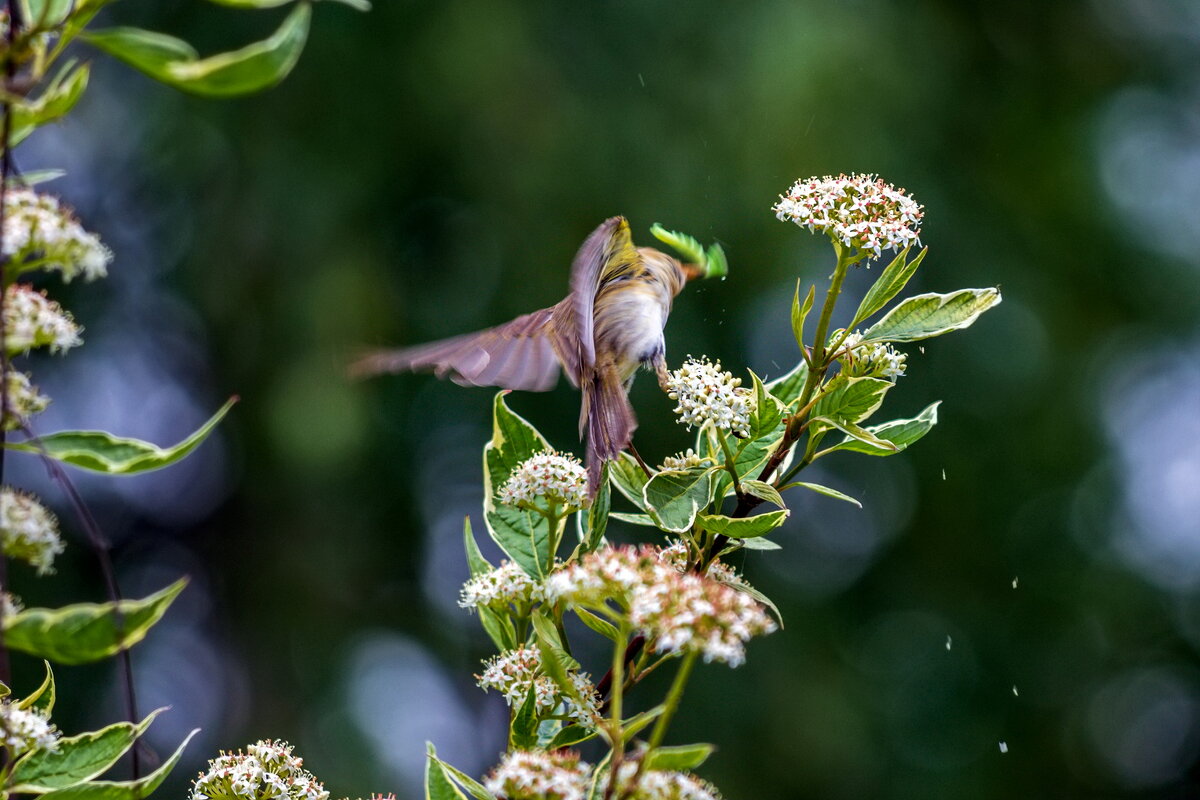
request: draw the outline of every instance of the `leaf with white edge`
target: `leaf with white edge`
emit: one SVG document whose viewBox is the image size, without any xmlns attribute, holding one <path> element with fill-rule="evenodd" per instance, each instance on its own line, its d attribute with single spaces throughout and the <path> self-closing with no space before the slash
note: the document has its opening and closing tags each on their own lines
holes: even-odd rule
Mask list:
<svg viewBox="0 0 1200 800">
<path fill-rule="evenodd" d="M 574 610 L 584 624 L 591 629 L 608 639 L 614 641 L 617 639 L 619 634 L 615 626 L 584 608 L 575 607 Z"/>
<path fill-rule="evenodd" d="M 864 297 L 860 304 L 852 322 L 848 327 L 852 329 L 887 305 L 906 285 L 927 254 L 929 248 L 924 248 L 913 261 L 909 262 L 907 258 L 910 248 L 904 248 L 883 271 Z"/>
<path fill-rule="evenodd" d="M 798 278 L 791 311 L 791 325 L 796 342 L 803 352 L 806 348 L 803 329 L 805 321 L 813 305 L 815 294 L 815 284 L 811 286 L 803 303 L 800 299 L 800 281 Z"/>
<path fill-rule="evenodd" d="M 649 770 L 661 770 L 681 772 L 691 771 L 702 765 L 715 750 L 715 745 L 701 743 L 697 744 L 659 747 L 647 754 L 644 769 Z"/>
<path fill-rule="evenodd" d="M 699 467 L 687 470 L 666 470 L 658 473 L 643 486 L 643 502 L 646 509 L 659 527 L 670 532 L 681 533 L 690 529 L 698 511 L 712 501 L 713 489 L 712 468 Z"/>
<path fill-rule="evenodd" d="M 437 763 L 452 780 L 460 785 L 474 800 L 497 800 L 496 796 L 489 791 L 480 783 L 465 773 L 449 764 L 431 753 L 427 757 Z"/>
<path fill-rule="evenodd" d="M 20 0 L 21 18 L 30 28 L 38 30 L 48 30 L 56 27 L 66 20 L 72 9 L 72 0 Z"/>
<path fill-rule="evenodd" d="M 185 578 L 146 598 L 99 604 L 84 603 L 71 605 L 56 609 L 30 608 L 4 618 L 4 641 L 9 648 L 67 665 L 83 664 L 108 657 L 141 641 L 149 630 L 162 616 L 175 598 L 188 583 Z"/>
<path fill-rule="evenodd" d="M 500 651 L 505 651 L 515 649 L 517 645 L 515 628 L 508 616 L 497 613 L 485 606 L 479 606 L 477 609 L 482 627 Z"/>
<path fill-rule="evenodd" d="M 639 526 L 650 527 L 657 527 L 655 521 L 647 514 L 641 514 L 618 512 L 610 512 L 609 518 Z"/>
<path fill-rule="evenodd" d="M 797 401 L 802 393 L 808 377 L 808 365 L 802 360 L 791 370 L 778 378 L 766 382 L 766 389 L 785 405 L 789 407 Z"/>
<path fill-rule="evenodd" d="M 744 492 L 758 498 L 772 503 L 781 508 L 786 508 L 786 505 L 778 491 L 775 487 L 770 484 L 760 480 L 754 479 L 746 479 L 740 482 Z"/>
<path fill-rule="evenodd" d="M 611 503 L 611 486 L 608 477 L 609 466 L 607 462 L 602 469 L 600 487 L 590 506 L 576 513 L 577 527 L 580 541 L 582 545 L 582 552 L 590 552 L 598 548 L 603 541 L 610 513 Z"/>
<path fill-rule="evenodd" d="M 946 294 L 930 293 L 913 296 L 902 301 L 863 333 L 863 343 L 882 342 L 911 342 L 923 340 L 968 327 L 984 312 L 1001 302 L 1001 293 L 995 288 L 965 289 Z"/>
<path fill-rule="evenodd" d="M 890 456 L 902 451 L 928 433 L 938 423 L 937 411 L 941 401 L 935 401 L 914 418 L 895 420 L 865 429 L 873 436 L 892 444 L 893 448 L 878 447 L 857 437 L 849 437 L 824 452 L 839 451 L 857 452 L 875 456 Z"/>
<path fill-rule="evenodd" d="M 737 444 L 734 461 L 736 470 L 740 478 L 756 478 L 783 436 L 786 428 L 786 412 L 783 402 L 770 393 L 756 374 L 750 372 L 756 400 L 755 410 L 750 416 L 749 436 Z M 722 477 L 721 482 L 722 496 L 732 481 Z"/>
<path fill-rule="evenodd" d="M 622 452 L 619 457 L 608 464 L 609 473 L 611 481 L 623 496 L 640 509 L 645 510 L 642 492 L 645 485 L 649 479 L 634 458 L 627 452 Z"/>
<path fill-rule="evenodd" d="M 493 570 L 493 566 L 484 558 L 473 535 L 470 517 L 464 516 L 464 543 L 470 576 L 473 578 Z"/>
<path fill-rule="evenodd" d="M 36 690 L 25 697 L 17 706 L 22 709 L 28 709 L 32 708 L 41 711 L 47 717 L 51 716 L 56 699 L 56 692 L 54 676 L 50 662 L 43 660 L 46 675 L 41 685 Z"/>
<path fill-rule="evenodd" d="M 114 723 L 100 730 L 59 739 L 55 750 L 36 750 L 17 762 L 7 788 L 9 792 L 38 794 L 68 787 L 91 780 L 107 771 L 124 755 L 164 709 L 160 708 L 152 712 L 137 725 L 127 722 Z"/>
<path fill-rule="evenodd" d="M 513 718 L 510 728 L 510 748 L 518 750 L 528 750 L 536 747 L 538 726 L 536 688 L 535 682 L 531 682 L 525 697 Z"/>
<path fill-rule="evenodd" d="M 8 449 L 41 455 L 87 470 L 114 475 L 133 475 L 167 467 L 183 459 L 193 451 L 208 437 L 237 401 L 238 397 L 233 397 L 195 432 L 174 446 L 165 448 L 141 440 L 117 437 L 105 431 L 61 431 L 22 442 L 4 444 Z"/>
<path fill-rule="evenodd" d="M 80 35 L 85 41 L 153 78 L 165 82 L 167 64 L 195 61 L 199 56 L 198 52 L 184 40 L 162 33 L 131 27 L 115 27 L 106 29 L 88 31 Z"/>
<path fill-rule="evenodd" d="M 831 488 L 816 483 L 797 481 L 782 487 L 783 490 L 799 486 L 829 497 L 835 499 L 850 503 L 862 509 L 861 502 L 850 496 Z"/>
<path fill-rule="evenodd" d="M 426 742 L 427 756 L 425 768 L 425 800 L 466 800 L 465 796 L 450 779 L 440 760 L 436 759 L 436 750 L 431 742 Z"/>
<path fill-rule="evenodd" d="M 823 417 L 839 421 L 859 422 L 869 417 L 880 407 L 887 393 L 894 385 L 891 381 L 872 377 L 853 377 L 837 376 L 828 383 L 811 411 L 811 418 Z"/>
<path fill-rule="evenodd" d="M 12 105 L 12 120 L 11 145 L 15 147 L 38 127 L 62 118 L 74 107 L 87 88 L 90 75 L 90 66 L 85 64 L 77 67 L 69 66 L 61 71 L 36 100 L 23 100 Z M 23 184 L 30 185 L 28 177 L 24 178 Z"/>
<path fill-rule="evenodd" d="M 835 428 L 848 436 L 876 449 L 898 452 L 899 448 L 893 443 L 875 436 L 871 431 L 855 423 L 822 417 L 814 417 L 811 421 L 815 429 L 824 426 Z M 823 451 L 822 454 L 829 451 Z"/>
<path fill-rule="evenodd" d="M 118 782 L 106 781 L 97 781 L 78 784 L 47 793 L 41 796 L 49 800 L 142 800 L 157 789 L 177 764 L 184 750 L 193 737 L 198 733 L 200 729 L 193 729 L 171 756 L 160 767 L 150 774 L 135 780 Z"/>
<path fill-rule="evenodd" d="M 499 503 L 497 494 L 516 467 L 536 453 L 553 450 L 549 444 L 531 424 L 510 410 L 505 402 L 505 391 L 495 396 L 493 408 L 493 439 L 484 447 L 484 516 L 490 535 L 507 555 L 533 578 L 541 578 L 548 575 L 554 564 L 550 551 L 550 524 L 541 514 Z"/>
<path fill-rule="evenodd" d="M 696 525 L 706 530 L 732 538 L 746 539 L 764 536 L 782 525 L 790 513 L 787 509 L 781 509 L 750 517 L 734 518 L 722 515 L 699 514 L 696 518 Z"/>
</svg>

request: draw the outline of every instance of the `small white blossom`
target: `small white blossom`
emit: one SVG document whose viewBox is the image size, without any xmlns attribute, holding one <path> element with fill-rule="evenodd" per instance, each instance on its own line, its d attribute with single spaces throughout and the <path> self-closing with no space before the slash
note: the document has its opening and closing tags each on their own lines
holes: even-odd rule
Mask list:
<svg viewBox="0 0 1200 800">
<path fill-rule="evenodd" d="M 15 595 L 9 592 L 0 592 L 0 605 L 4 617 L 14 616 L 24 610 L 24 606 L 21 600 Z"/>
<path fill-rule="evenodd" d="M 20 429 L 27 420 L 45 410 L 50 402 L 50 398 L 40 394 L 36 386 L 32 384 L 28 374 L 10 368 L 7 374 L 7 407 L 3 419 L 3 429 L 7 431 Z"/>
<path fill-rule="evenodd" d="M 888 343 L 874 343 L 862 344 L 862 334 L 855 332 L 847 336 L 839 349 L 838 360 L 842 374 L 852 377 L 859 377 L 863 376 L 885 378 L 894 382 L 905 373 L 907 355 L 896 350 Z M 838 331 L 831 340 L 832 345 L 842 333 Z"/>
<path fill-rule="evenodd" d="M 209 769 L 194 780 L 190 799 L 196 800 L 327 800 L 329 793 L 315 776 L 303 769 L 303 759 L 293 755 L 293 748 L 283 741 L 261 740 L 246 748 L 246 752 L 223 752 L 209 763 Z"/>
<path fill-rule="evenodd" d="M 10 355 L 26 352 L 35 347 L 47 346 L 52 352 L 60 352 L 83 344 L 80 337 L 81 329 L 61 306 L 30 286 L 21 284 L 12 284 L 6 291 L 4 310 L 5 347 Z"/>
<path fill-rule="evenodd" d="M 588 505 L 588 483 L 586 470 L 578 459 L 570 455 L 549 451 L 535 454 L 517 466 L 500 490 L 500 499 L 503 504 L 526 508 L 535 508 L 537 499 L 544 499 L 552 505 L 562 505 L 574 510 Z"/>
<path fill-rule="evenodd" d="M 505 755 L 504 759 L 484 780 L 485 787 L 494 794 L 506 800 L 583 800 L 588 789 L 590 765 L 579 760 L 578 755 L 569 751 L 546 752 L 530 751 L 514 751 Z"/>
<path fill-rule="evenodd" d="M 644 584 L 660 580 L 668 580 L 675 571 L 659 557 L 657 548 L 647 545 L 640 548 L 626 547 L 606 547 L 587 554 L 581 559 L 554 572 L 546 579 L 546 597 L 551 602 L 562 600 L 569 604 L 585 606 L 600 606 L 611 600 L 628 607 L 628 597 Z"/>
<path fill-rule="evenodd" d="M 57 518 L 31 495 L 5 486 L 0 492 L 0 548 L 6 556 L 24 561 L 34 566 L 39 574 L 46 574 L 53 571 L 53 561 L 65 548 L 59 532 Z"/>
<path fill-rule="evenodd" d="M 689 570 L 691 555 L 690 549 L 686 542 L 679 540 L 660 551 L 659 556 L 663 561 L 673 567 L 677 572 L 684 573 Z M 748 586 L 748 582 L 731 567 L 715 558 L 709 565 L 705 573 L 707 577 L 720 582 L 733 585 Z"/>
<path fill-rule="evenodd" d="M 749 432 L 750 416 L 754 409 L 754 398 L 751 390 L 741 388 L 741 380 L 721 369 L 720 362 L 713 363 L 706 358 L 701 360 L 690 359 L 668 376 L 668 396 L 679 404 L 673 411 L 679 416 L 679 422 L 691 428 L 712 424 L 716 429 L 729 430 L 740 436 L 747 436 Z"/>
<path fill-rule="evenodd" d="M 69 210 L 55 197 L 38 193 L 31 189 L 12 189 L 7 193 L 3 234 L 3 254 L 18 268 L 27 265 L 59 271 L 67 282 L 79 275 L 88 280 L 105 276 L 112 254 L 96 235 L 85 230 Z"/>
<path fill-rule="evenodd" d="M 630 789 L 629 785 L 638 771 L 638 764 L 636 758 L 625 762 L 618 771 L 619 783 L 624 789 L 623 795 L 631 800 L 721 800 L 721 795 L 714 786 L 690 773 L 662 770 L 647 770 L 641 772 L 636 787 Z"/>
<path fill-rule="evenodd" d="M 848 247 L 872 253 L 877 257 L 886 249 L 899 251 L 919 241 L 919 229 L 924 211 L 906 192 L 868 174 L 843 175 L 836 177 L 811 178 L 796 182 L 772 209 L 781 221 L 791 221 L 811 232 L 825 233 Z"/>
<path fill-rule="evenodd" d="M 9 761 L 33 749 L 57 750 L 59 733 L 40 710 L 30 709 L 22 709 L 7 699 L 0 703 L 0 742 L 9 752 Z"/>
<path fill-rule="evenodd" d="M 458 603 L 461 608 L 476 608 L 482 605 L 498 610 L 511 605 L 520 607 L 544 600 L 545 596 L 542 582 L 531 577 L 516 563 L 504 560 L 499 567 L 471 578 L 463 585 Z"/>
<path fill-rule="evenodd" d="M 699 456 L 691 447 L 685 451 L 665 458 L 660 466 L 660 470 L 685 470 L 700 467 L 706 467 L 713 466 L 715 463 L 712 459 Z"/>
<path fill-rule="evenodd" d="M 519 707 L 525 700 L 531 686 L 534 690 L 537 713 L 541 715 L 551 712 L 564 702 L 567 707 L 567 714 L 587 726 L 592 726 L 599 715 L 599 698 L 588 674 L 572 670 L 569 674 L 571 680 L 585 704 L 581 709 L 571 698 L 561 694 L 558 686 L 550 677 L 543 674 L 540 651 L 534 648 L 522 646 L 514 650 L 502 653 L 484 662 L 484 672 L 476 676 L 478 685 L 485 690 L 493 689 L 501 693 L 510 707 Z"/>
</svg>

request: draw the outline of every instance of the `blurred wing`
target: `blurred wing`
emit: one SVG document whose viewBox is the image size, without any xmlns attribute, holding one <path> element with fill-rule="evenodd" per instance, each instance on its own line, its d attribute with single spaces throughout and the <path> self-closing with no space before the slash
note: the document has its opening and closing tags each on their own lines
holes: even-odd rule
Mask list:
<svg viewBox="0 0 1200 800">
<path fill-rule="evenodd" d="M 559 329 L 573 331 L 575 342 L 565 342 L 560 339 L 558 343 L 560 355 L 569 375 L 576 384 L 594 368 L 596 359 L 594 336 L 594 304 L 596 295 L 601 286 L 625 273 L 630 273 L 638 258 L 637 252 L 632 243 L 629 225 L 625 218 L 618 216 L 607 220 L 594 230 L 584 242 L 573 261 L 569 302 L 560 304 L 561 313 L 569 317 Z"/>
<path fill-rule="evenodd" d="M 547 308 L 517 318 L 508 323 L 487 330 L 404 349 L 378 351 L 361 358 L 350 367 L 351 377 L 367 377 L 378 374 L 412 371 L 433 371 L 438 378 L 448 378 L 461 385 L 490 386 L 529 391 L 548 391 L 557 383 L 559 361 L 549 335 L 549 324 L 554 308 Z"/>
</svg>

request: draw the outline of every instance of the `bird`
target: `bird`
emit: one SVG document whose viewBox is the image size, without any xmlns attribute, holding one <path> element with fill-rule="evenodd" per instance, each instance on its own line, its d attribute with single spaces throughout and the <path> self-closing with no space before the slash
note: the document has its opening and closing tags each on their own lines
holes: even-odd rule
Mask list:
<svg viewBox="0 0 1200 800">
<path fill-rule="evenodd" d="M 686 262 L 652 247 L 635 247 L 627 218 L 614 216 L 601 223 L 583 242 L 572 263 L 568 295 L 558 303 L 491 328 L 407 348 L 376 350 L 352 363 L 349 374 L 358 378 L 389 373 L 430 371 L 464 386 L 493 386 L 511 390 L 548 391 L 556 385 L 560 369 L 582 394 L 579 435 L 587 440 L 586 453 L 590 496 L 596 496 L 604 465 L 630 446 L 637 421 L 627 395 L 639 366 L 653 370 L 663 391 L 668 391 L 664 328 L 675 298 L 689 281 L 702 277 L 725 277 L 729 268 L 722 248 L 717 243 L 704 250 L 694 238 L 653 225 L 650 232 L 685 256 Z"/>
</svg>

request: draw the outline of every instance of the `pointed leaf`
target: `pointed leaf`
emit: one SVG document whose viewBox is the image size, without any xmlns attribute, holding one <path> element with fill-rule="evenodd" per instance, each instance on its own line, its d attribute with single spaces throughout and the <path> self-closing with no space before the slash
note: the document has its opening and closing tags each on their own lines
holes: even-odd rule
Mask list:
<svg viewBox="0 0 1200 800">
<path fill-rule="evenodd" d="M 640 509 L 645 510 L 645 506 L 642 494 L 645 485 L 649 479 L 634 458 L 627 452 L 623 451 L 618 458 L 610 462 L 608 466 L 611 481 L 622 495 Z"/>
<path fill-rule="evenodd" d="M 772 540 L 764 538 L 753 538 L 751 539 L 740 540 L 740 546 L 736 549 L 758 550 L 762 551 L 775 550 L 779 550 L 783 547 Z"/>
<path fill-rule="evenodd" d="M 716 748 L 711 744 L 690 744 L 692 745 L 669 746 L 656 748 L 647 755 L 644 770 L 661 770 L 683 772 L 691 771 L 703 764 Z"/>
<path fill-rule="evenodd" d="M 552 449 L 549 444 L 531 424 L 510 410 L 504 400 L 505 392 L 496 394 L 493 407 L 493 438 L 484 448 L 484 498 L 485 519 L 490 535 L 509 557 L 531 576 L 537 578 L 545 577 L 552 569 L 553 559 L 550 550 L 550 525 L 541 514 L 500 503 L 496 495 L 517 466 L 535 453 Z"/>
<path fill-rule="evenodd" d="M 799 399 L 808 377 L 808 366 L 802 359 L 792 370 L 780 377 L 766 383 L 766 389 L 787 407 L 791 406 Z"/>
<path fill-rule="evenodd" d="M 431 753 L 428 757 L 437 763 L 452 780 L 460 785 L 474 800 L 497 800 L 496 796 L 490 792 L 480 783 L 465 773 L 442 760 Z"/>
<path fill-rule="evenodd" d="M 617 512 L 610 512 L 609 518 L 639 526 L 652 527 L 657 527 L 655 521 L 647 514 L 640 514 Z"/>
<path fill-rule="evenodd" d="M 877 456 L 890 456 L 905 449 L 928 433 L 937 423 L 937 411 L 941 401 L 937 401 L 927 407 L 915 418 L 895 420 L 866 428 L 874 437 L 894 444 L 894 449 L 878 447 L 854 437 L 847 436 L 845 440 L 831 448 L 832 451 L 851 451 Z"/>
<path fill-rule="evenodd" d="M 538 728 L 536 686 L 532 681 L 524 699 L 513 718 L 510 728 L 510 748 L 518 750 L 528 750 L 536 747 Z"/>
<path fill-rule="evenodd" d="M 86 64 L 73 68 L 65 69 L 36 100 L 25 100 L 12 106 L 12 115 L 10 140 L 13 147 L 21 142 L 39 126 L 58 120 L 67 114 L 76 104 L 87 88 L 90 75 L 90 66 Z M 31 185 L 26 178 L 25 185 Z"/>
<path fill-rule="evenodd" d="M 151 626 L 159 620 L 188 581 L 184 578 L 155 594 L 140 600 L 123 600 L 116 603 L 91 604 L 87 603 L 71 605 L 58 609 L 32 608 L 4 618 L 5 642 L 9 648 L 65 664 L 82 664 L 110 656 L 141 641 Z"/>
<path fill-rule="evenodd" d="M 781 508 L 786 508 L 786 505 L 776 488 L 770 484 L 760 480 L 754 479 L 745 479 L 741 482 L 743 491 L 751 495 L 772 503 Z"/>
<path fill-rule="evenodd" d="M 713 490 L 712 469 L 700 467 L 688 470 L 667 470 L 658 473 L 646 483 L 643 489 L 643 502 L 648 512 L 660 528 L 668 531 L 680 533 L 690 529 L 699 510 L 711 502 Z"/>
<path fill-rule="evenodd" d="M 814 428 L 832 427 L 861 442 L 875 449 L 898 452 L 899 448 L 892 443 L 876 436 L 869 430 L 849 421 L 832 419 L 827 417 L 813 417 L 812 422 Z"/>
<path fill-rule="evenodd" d="M 432 743 L 426 742 L 427 756 L 425 768 L 425 800 L 466 800 L 465 796 L 452 782 L 444 769 L 440 760 L 436 759 L 436 752 Z"/>
<path fill-rule="evenodd" d="M 891 381 L 869 377 L 853 377 L 837 376 L 829 382 L 810 413 L 813 418 L 823 417 L 839 421 L 859 422 L 867 418 L 877 410 L 882 403 L 886 394 L 894 385 Z"/>
<path fill-rule="evenodd" d="M 792 328 L 796 342 L 802 351 L 806 350 L 803 328 L 806 318 L 812 307 L 815 296 L 815 284 L 811 285 L 806 297 L 802 303 L 800 299 L 800 281 L 798 278 L 792 306 L 791 317 Z"/>
<path fill-rule="evenodd" d="M 576 607 L 573 610 L 579 617 L 582 622 L 589 628 L 612 641 L 617 639 L 619 634 L 615 626 L 584 608 Z"/>
<path fill-rule="evenodd" d="M 550 751 L 574 746 L 594 738 L 598 733 L 594 730 L 578 725 L 569 725 L 561 729 L 550 742 L 546 749 Z"/>
<path fill-rule="evenodd" d="M 156 790 L 175 767 L 188 743 L 200 730 L 194 728 L 167 761 L 152 773 L 136 780 L 119 782 L 99 781 L 78 784 L 44 794 L 42 798 L 50 800 L 141 800 Z"/>
<path fill-rule="evenodd" d="M 21 19 L 25 21 L 30 28 L 40 30 L 48 30 L 56 27 L 66 20 L 72 9 L 72 0 L 21 0 L 20 5 L 22 13 Z"/>
<path fill-rule="evenodd" d="M 238 400 L 234 396 L 193 434 L 172 447 L 164 448 L 141 440 L 117 437 L 105 431 L 61 431 L 18 443 L 6 443 L 5 447 L 14 450 L 42 455 L 87 470 L 115 475 L 131 475 L 159 469 L 175 463 L 187 456 L 206 439 Z"/>
<path fill-rule="evenodd" d="M 786 520 L 790 513 L 787 509 L 780 509 L 755 516 L 742 518 L 734 518 L 722 515 L 699 514 L 696 518 L 696 524 L 703 529 L 732 538 L 745 539 L 763 536 L 778 528 Z"/>
<path fill-rule="evenodd" d="M 622 727 L 625 741 L 629 741 L 656 719 L 663 714 L 665 710 L 665 706 L 661 704 L 622 721 Z"/>
<path fill-rule="evenodd" d="M 743 580 L 743 581 L 728 583 L 732 588 L 747 595 L 771 611 L 782 629 L 785 627 L 781 613 L 775 603 L 767 596 Z M 753 549 L 750 543 L 765 543 L 771 540 L 759 538 L 744 540 L 746 549 Z"/>
<path fill-rule="evenodd" d="M 862 508 L 862 504 L 857 499 L 831 488 L 815 483 L 798 481 L 789 484 L 781 489 L 786 489 L 798 486 L 808 489 L 831 498 L 841 500 Z"/>
<path fill-rule="evenodd" d="M 493 566 L 485 559 L 480 551 L 473 535 L 470 517 L 464 516 L 464 544 L 471 578 L 493 571 Z"/>
<path fill-rule="evenodd" d="M 56 699 L 56 692 L 54 676 L 50 662 L 43 660 L 46 675 L 41 685 L 35 691 L 24 698 L 17 706 L 22 709 L 35 709 L 41 711 L 47 717 L 51 716 Z"/>
<path fill-rule="evenodd" d="M 906 285 L 928 252 L 928 248 L 924 248 L 912 262 L 906 261 L 910 248 L 906 248 L 891 261 L 868 291 L 861 302 L 852 322 L 847 328 L 852 329 L 887 305 Z"/>
<path fill-rule="evenodd" d="M 37 750 L 17 763 L 10 780 L 9 792 L 18 793 L 41 793 L 64 788 L 88 781 L 106 772 L 124 755 L 164 709 L 160 707 L 136 725 L 126 722 L 115 723 L 100 730 L 59 739 L 58 746 L 54 751 Z"/>
<path fill-rule="evenodd" d="M 507 615 L 498 613 L 485 606 L 478 606 L 477 610 L 479 614 L 481 625 L 500 651 L 514 650 L 517 646 L 515 627 Z"/>
<path fill-rule="evenodd" d="M 937 336 L 970 326 L 979 315 L 1001 302 L 1001 295 L 996 288 L 966 289 L 946 294 L 929 293 L 910 297 L 902 301 L 863 333 L 863 343 L 878 342 L 913 342 Z"/>
<path fill-rule="evenodd" d="M 591 505 L 587 508 L 576 513 L 580 539 L 582 546 L 582 552 L 590 552 L 598 548 L 603 540 L 610 514 L 611 500 L 611 485 L 608 478 L 609 462 L 603 466 L 599 489 Z"/>
</svg>

